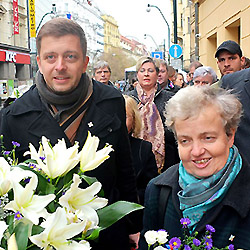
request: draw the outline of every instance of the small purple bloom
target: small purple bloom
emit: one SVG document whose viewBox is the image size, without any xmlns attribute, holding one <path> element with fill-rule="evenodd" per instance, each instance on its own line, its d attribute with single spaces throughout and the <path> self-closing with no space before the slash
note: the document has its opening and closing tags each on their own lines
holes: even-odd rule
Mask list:
<svg viewBox="0 0 250 250">
<path fill-rule="evenodd" d="M 184 250 L 192 250 L 190 246 L 186 245 L 184 246 Z"/>
<path fill-rule="evenodd" d="M 234 250 L 234 245 L 232 244 L 231 243 L 228 247 L 229 250 Z"/>
<path fill-rule="evenodd" d="M 206 225 L 206 230 L 211 233 L 214 233 L 215 232 L 215 228 L 214 227 L 210 225 Z"/>
<path fill-rule="evenodd" d="M 14 216 L 14 218 L 18 220 L 22 219 L 22 216 L 20 212 L 18 211 L 17 211 Z"/>
<path fill-rule="evenodd" d="M 196 239 L 193 239 L 193 243 L 195 246 L 199 246 L 201 244 L 200 240 Z"/>
<path fill-rule="evenodd" d="M 31 169 L 35 169 L 36 167 L 37 166 L 33 163 L 30 163 L 29 166 Z"/>
<path fill-rule="evenodd" d="M 213 247 L 212 242 L 213 242 L 211 238 L 207 237 L 205 237 L 205 243 L 204 241 L 205 249 L 209 250 Z"/>
<path fill-rule="evenodd" d="M 30 182 L 30 178 L 25 178 L 24 180 L 24 184 L 25 182 L 26 184 Z"/>
<path fill-rule="evenodd" d="M 39 157 L 42 161 L 45 160 L 46 157 Z"/>
<path fill-rule="evenodd" d="M 175 237 L 174 237 L 170 239 L 169 244 L 173 246 L 172 247 L 175 249 L 178 249 L 181 245 L 181 240 L 179 238 Z"/>
<path fill-rule="evenodd" d="M 18 142 L 12 141 L 13 146 L 20 147 L 20 144 Z"/>
<path fill-rule="evenodd" d="M 9 155 L 10 153 L 10 151 L 4 151 L 4 155 Z"/>
<path fill-rule="evenodd" d="M 180 221 L 183 226 L 183 228 L 187 228 L 191 222 L 190 219 L 186 218 L 182 218 Z"/>
</svg>

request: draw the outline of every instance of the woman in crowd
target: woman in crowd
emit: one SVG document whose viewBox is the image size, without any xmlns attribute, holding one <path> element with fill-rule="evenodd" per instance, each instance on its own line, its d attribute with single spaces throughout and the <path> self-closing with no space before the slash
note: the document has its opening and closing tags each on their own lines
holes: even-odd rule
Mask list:
<svg viewBox="0 0 250 250">
<path fill-rule="evenodd" d="M 183 74 L 181 73 L 176 73 L 174 82 L 173 82 L 176 87 L 177 85 L 179 89 L 185 87 L 185 83 Z"/>
<path fill-rule="evenodd" d="M 161 89 L 157 82 L 158 75 L 159 69 L 156 65 L 153 59 L 150 57 L 143 56 L 137 61 L 136 67 L 138 83 L 133 91 L 127 93 L 131 96 L 137 101 L 140 112 L 142 118 L 143 128 L 141 132 L 139 137 L 143 139 L 152 143 L 153 153 L 154 153 L 159 172 L 164 168 L 170 167 L 173 164 L 179 162 L 178 152 L 176 146 L 174 137 L 172 132 L 167 129 L 164 124 L 165 118 L 163 114 L 164 108 L 166 103 L 173 95 L 171 92 Z"/>
<path fill-rule="evenodd" d="M 144 198 L 145 190 L 147 185 L 150 180 L 158 175 L 157 171 L 157 167 L 154 155 L 152 151 L 152 144 L 149 142 L 138 138 L 142 127 L 141 119 L 139 111 L 137 105 L 136 101 L 130 96 L 124 95 L 125 100 L 126 112 L 126 123 L 129 135 L 130 142 L 131 146 L 132 156 L 132 163 L 135 170 L 137 187 L 138 192 L 140 200 L 140 204 L 144 205 Z"/>
<path fill-rule="evenodd" d="M 212 88 L 208 86 L 191 86 L 182 89 L 169 101 L 166 110 L 166 123 L 175 134 L 178 144 L 178 148 L 181 162 L 173 166 L 159 176 L 151 180 L 146 190 L 145 200 L 144 223 L 140 241 L 140 249 L 147 249 L 143 234 L 149 230 L 166 229 L 170 237 L 183 237 L 183 229 L 179 219 L 184 218 L 190 218 L 189 233 L 199 232 L 197 236 L 200 240 L 204 234 L 207 223 L 216 229 L 212 236 L 213 246 L 220 248 L 230 245 L 229 236 L 234 235 L 233 243 L 236 249 L 249 249 L 250 243 L 250 198 L 247 190 L 250 190 L 250 166 L 241 156 L 234 144 L 234 136 L 241 117 L 241 104 L 236 97 L 225 90 Z"/>
</svg>

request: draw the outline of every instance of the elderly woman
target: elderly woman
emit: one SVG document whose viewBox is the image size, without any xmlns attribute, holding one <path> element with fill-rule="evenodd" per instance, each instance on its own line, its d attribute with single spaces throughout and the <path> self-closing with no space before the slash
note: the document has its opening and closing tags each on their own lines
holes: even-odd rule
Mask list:
<svg viewBox="0 0 250 250">
<path fill-rule="evenodd" d="M 180 218 L 190 218 L 189 233 L 193 235 L 196 230 L 200 239 L 203 235 L 207 224 L 211 225 L 217 230 L 213 235 L 213 245 L 220 248 L 230 244 L 229 239 L 231 235 L 235 236 L 233 243 L 236 248 L 249 249 L 250 245 L 250 197 L 248 191 L 250 187 L 250 166 L 241 156 L 234 144 L 234 136 L 241 117 L 241 104 L 236 97 L 225 90 L 212 88 L 208 86 L 191 86 L 180 90 L 168 103 L 166 110 L 166 121 L 169 127 L 174 131 L 178 144 L 178 148 L 181 162 L 168 169 L 162 174 L 151 181 L 147 187 L 145 197 L 144 225 L 140 242 L 140 249 L 147 249 L 143 236 L 146 231 L 151 230 L 166 229 L 170 237 L 183 237 L 183 231 Z"/>
<path fill-rule="evenodd" d="M 136 176 L 136 181 L 139 198 L 140 204 L 144 205 L 144 198 L 145 190 L 147 185 L 150 180 L 158 175 L 157 171 L 157 167 L 154 155 L 152 151 L 152 145 L 150 142 L 143 140 L 138 137 L 140 133 L 142 126 L 140 114 L 138 109 L 136 101 L 130 96 L 124 95 L 125 100 L 126 112 L 126 123 L 129 135 L 130 142 L 132 154 L 132 164 L 134 168 Z"/>
<path fill-rule="evenodd" d="M 143 128 L 140 133 L 139 137 L 152 143 L 153 150 L 156 160 L 159 171 L 163 168 L 169 167 L 173 164 L 179 162 L 178 154 L 177 149 L 174 138 L 173 133 L 168 130 L 164 124 L 165 120 L 163 113 L 165 106 L 166 102 L 171 98 L 173 94 L 171 92 L 161 89 L 157 81 L 159 69 L 154 60 L 150 57 L 146 57 L 144 56 L 139 59 L 136 65 L 138 83 L 135 88 L 135 89 L 127 93 L 129 95 L 133 97 L 137 101 L 140 112 L 142 118 Z"/>
<path fill-rule="evenodd" d="M 217 81 L 217 76 L 214 70 L 210 67 L 206 66 L 204 66 L 197 68 L 194 72 L 193 78 L 194 84 L 195 85 L 207 85 L 205 84 L 211 85 Z"/>
</svg>

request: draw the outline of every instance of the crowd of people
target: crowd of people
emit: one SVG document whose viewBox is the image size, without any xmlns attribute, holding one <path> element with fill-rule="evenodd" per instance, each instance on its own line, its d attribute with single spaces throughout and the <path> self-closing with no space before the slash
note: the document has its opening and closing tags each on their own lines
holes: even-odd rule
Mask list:
<svg viewBox="0 0 250 250">
<path fill-rule="evenodd" d="M 183 237 L 183 229 L 180 224 L 180 219 L 184 217 L 191 221 L 188 232 L 191 236 L 196 230 L 201 238 L 208 223 L 217 229 L 213 239 L 213 245 L 219 248 L 226 246 L 231 235 L 235 236 L 234 242 L 235 248 L 250 249 L 250 199 L 248 195 L 250 172 L 248 145 L 250 141 L 250 76 L 249 59 L 244 57 L 240 47 L 236 42 L 229 40 L 222 43 L 214 53 L 221 75 L 220 79 L 216 76 L 215 70 L 197 61 L 191 63 L 186 77 L 162 60 L 144 56 L 137 61 L 136 68 L 137 78 L 130 89 L 121 93 L 120 85 L 110 82 L 111 68 L 107 62 L 99 61 L 94 67 L 94 74 L 91 78 L 86 72 L 89 59 L 87 55 L 87 43 L 84 32 L 80 25 L 69 19 L 55 18 L 44 24 L 38 33 L 36 41 L 38 54 L 37 61 L 39 67 L 34 85 L 21 97 L 11 104 L 1 110 L 1 122 L 0 133 L 4 138 L 4 147 L 8 150 L 12 150 L 12 141 L 20 142 L 20 147 L 16 148 L 16 157 L 21 161 L 26 159 L 24 155 L 31 142 L 37 150 L 42 136 L 49 138 L 52 145 L 56 144 L 58 139 L 64 138 L 67 146 L 72 146 L 77 140 L 82 148 L 89 131 L 100 139 L 100 149 L 107 143 L 111 144 L 114 150 L 100 168 L 88 172 L 88 176 L 94 176 L 101 182 L 104 193 L 110 204 L 122 200 L 139 203 L 145 206 L 143 213 L 133 213 L 119 221 L 100 233 L 99 240 L 91 244 L 93 250 L 106 249 L 112 250 L 149 249 L 144 237 L 146 231 L 165 229 L 171 237 Z"/>
</svg>

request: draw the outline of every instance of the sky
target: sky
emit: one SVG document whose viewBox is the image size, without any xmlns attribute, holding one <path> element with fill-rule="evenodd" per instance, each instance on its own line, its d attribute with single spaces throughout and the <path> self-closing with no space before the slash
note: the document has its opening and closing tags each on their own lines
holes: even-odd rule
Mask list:
<svg viewBox="0 0 250 250">
<path fill-rule="evenodd" d="M 155 46 L 163 45 L 165 38 L 166 49 L 168 42 L 168 27 L 161 14 L 157 8 L 151 8 L 150 12 L 146 11 L 148 4 L 155 5 L 159 7 L 166 19 L 171 29 L 171 9 L 170 0 L 94 0 L 95 3 L 103 13 L 114 17 L 117 22 L 119 29 L 120 34 L 127 37 L 131 39 L 133 38 L 146 45 L 148 49 L 157 50 Z M 144 38 L 144 34 L 147 34 L 146 39 Z"/>
</svg>

